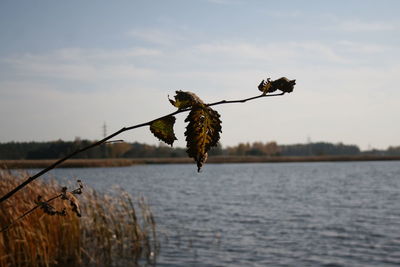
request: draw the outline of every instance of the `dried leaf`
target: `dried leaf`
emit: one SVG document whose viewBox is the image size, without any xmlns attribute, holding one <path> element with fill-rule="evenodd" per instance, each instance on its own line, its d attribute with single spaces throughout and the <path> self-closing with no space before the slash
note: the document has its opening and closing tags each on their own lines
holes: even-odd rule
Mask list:
<svg viewBox="0 0 400 267">
<path fill-rule="evenodd" d="M 197 104 L 204 104 L 204 102 L 195 94 L 191 92 L 185 91 L 183 91 L 179 90 L 181 91 L 176 91 L 175 100 L 169 99 L 170 103 L 179 109 L 183 109 L 191 107 Z"/>
<path fill-rule="evenodd" d="M 76 195 L 82 194 L 82 190 L 84 186 L 83 185 L 82 181 L 81 180 L 77 180 L 78 185 L 79 187 L 70 192 L 73 194 Z"/>
<path fill-rule="evenodd" d="M 42 196 L 39 195 L 37 198 L 36 202 L 35 200 L 36 205 L 38 205 L 40 209 L 42 209 L 44 213 L 48 214 L 49 215 L 56 215 L 65 216 L 66 214 L 65 208 L 60 211 L 58 211 L 51 205 L 46 201 L 42 201 Z"/>
<path fill-rule="evenodd" d="M 281 78 L 271 82 L 273 88 L 277 88 L 274 90 L 280 90 L 283 92 L 289 93 L 293 91 L 294 87 L 295 83 L 296 85 L 296 80 L 289 80 L 289 79 L 285 77 L 281 77 Z"/>
<path fill-rule="evenodd" d="M 68 199 L 67 196 L 67 187 L 62 187 L 61 194 L 61 199 L 64 200 Z"/>
<path fill-rule="evenodd" d="M 174 141 L 177 140 L 176 136 L 175 136 L 173 127 L 176 120 L 177 119 L 173 116 L 169 116 L 155 121 L 150 125 L 150 131 L 158 138 L 168 144 L 172 146 Z"/>
<path fill-rule="evenodd" d="M 207 153 L 210 148 L 217 145 L 220 137 L 221 127 L 221 121 L 219 118 L 220 116 L 218 112 L 202 104 L 193 106 L 193 107 L 188 116 L 185 120 L 185 122 L 189 122 L 186 128 L 185 134 L 187 143 L 187 152 L 189 156 L 195 159 L 199 171 L 207 159 Z"/>
<path fill-rule="evenodd" d="M 67 192 L 67 187 L 63 187 L 61 193 L 61 199 L 69 201 L 69 203 L 73 212 L 79 217 L 81 217 L 81 213 L 78 199 L 73 195 L 81 194 L 82 192 L 83 185 L 81 181 L 82 180 L 77 180 L 78 185 L 79 187 L 70 192 Z M 62 211 L 66 214 L 66 210 Z"/>
<path fill-rule="evenodd" d="M 283 92 L 288 93 L 292 92 L 296 83 L 296 80 L 290 80 L 286 77 L 282 77 L 278 79 L 273 81 L 271 81 L 269 77 L 266 82 L 262 80 L 258 87 L 259 90 L 263 92 L 263 94 L 265 94 L 273 92 L 277 90 L 279 90 Z"/>
<path fill-rule="evenodd" d="M 263 94 L 266 94 L 270 92 L 271 87 L 270 78 L 268 78 L 266 83 L 265 80 L 262 80 L 258 87 L 259 90 L 263 92 Z"/>
<path fill-rule="evenodd" d="M 79 217 L 81 217 L 81 212 L 78 199 L 75 197 L 73 193 L 67 192 L 67 199 L 68 199 L 73 212 Z"/>
</svg>

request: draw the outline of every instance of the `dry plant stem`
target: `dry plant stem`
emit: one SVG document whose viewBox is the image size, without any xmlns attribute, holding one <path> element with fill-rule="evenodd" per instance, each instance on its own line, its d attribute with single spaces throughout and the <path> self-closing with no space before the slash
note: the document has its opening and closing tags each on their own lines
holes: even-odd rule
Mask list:
<svg viewBox="0 0 400 267">
<path fill-rule="evenodd" d="M 5 231 L 9 229 L 11 227 L 16 223 L 35 210 L 40 207 L 40 205 L 36 205 L 31 209 L 27 211 L 19 217 L 6 226 L 4 228 L 0 229 L 0 233 Z M 44 201 L 48 203 L 62 196 L 62 193 L 51 198 L 46 201 Z"/>
<path fill-rule="evenodd" d="M 34 175 L 30 177 L 25 181 L 9 192 L 0 198 L 0 203 L 6 200 L 23 188 L 32 181 L 46 173 L 70 158 L 78 154 L 87 150 L 105 143 L 110 139 L 126 131 L 146 126 L 150 126 L 153 122 L 164 118 L 170 116 L 171 116 L 191 110 L 191 108 L 184 109 L 180 109 L 176 111 L 145 123 L 135 125 L 129 127 L 125 127 L 110 135 L 90 145 L 83 148 L 79 149 L 64 157 L 58 160 L 46 168 Z M 222 104 L 239 103 L 243 103 L 252 100 L 264 97 L 282 96 L 286 93 L 284 92 L 277 94 L 262 94 L 257 96 L 239 100 L 223 100 L 215 103 L 207 104 L 207 106 L 213 106 Z"/>
</svg>

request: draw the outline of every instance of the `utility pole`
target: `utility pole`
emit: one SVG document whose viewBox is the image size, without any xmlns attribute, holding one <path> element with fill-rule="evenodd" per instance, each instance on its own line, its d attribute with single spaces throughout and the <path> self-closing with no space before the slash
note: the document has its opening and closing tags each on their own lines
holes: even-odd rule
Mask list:
<svg viewBox="0 0 400 267">
<path fill-rule="evenodd" d="M 105 144 L 101 147 L 103 147 L 103 157 L 106 158 L 108 157 L 108 149 L 107 144 Z M 102 127 L 103 135 L 104 138 L 107 137 L 107 127 L 106 122 L 104 122 Z"/>
<path fill-rule="evenodd" d="M 103 137 L 105 138 L 107 135 L 107 126 L 105 121 L 102 127 L 103 131 Z"/>
</svg>

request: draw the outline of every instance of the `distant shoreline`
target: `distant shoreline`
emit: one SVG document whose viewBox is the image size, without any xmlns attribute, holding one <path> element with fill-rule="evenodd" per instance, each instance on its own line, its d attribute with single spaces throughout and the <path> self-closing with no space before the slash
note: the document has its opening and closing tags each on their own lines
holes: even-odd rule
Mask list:
<svg viewBox="0 0 400 267">
<path fill-rule="evenodd" d="M 208 159 L 207 163 L 214 163 L 218 164 L 225 163 L 275 163 L 298 162 L 330 162 L 363 161 L 387 161 L 400 160 L 400 156 L 374 156 L 363 155 L 359 156 L 293 156 L 277 157 L 255 156 L 215 156 Z M 150 164 L 182 164 L 193 163 L 193 159 L 186 158 L 133 158 L 127 159 L 123 158 L 107 159 L 71 159 L 61 164 L 60 168 L 98 167 L 115 167 Z M 0 168 L 16 169 L 39 168 L 44 168 L 55 162 L 57 159 L 43 159 L 39 160 L 0 160 Z"/>
</svg>

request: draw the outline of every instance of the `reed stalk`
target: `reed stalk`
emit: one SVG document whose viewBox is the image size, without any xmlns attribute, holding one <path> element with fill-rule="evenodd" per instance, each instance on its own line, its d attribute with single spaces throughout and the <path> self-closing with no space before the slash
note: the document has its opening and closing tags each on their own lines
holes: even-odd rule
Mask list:
<svg viewBox="0 0 400 267">
<path fill-rule="evenodd" d="M 40 208 L 36 209 L 14 224 L 6 231 L 0 232 L 0 267 L 29 266 L 136 266 L 141 262 L 154 262 L 158 249 L 155 231 L 155 223 L 150 208 L 143 199 L 134 200 L 125 192 L 120 191 L 116 192 L 114 197 L 97 193 L 96 191 L 85 187 L 83 195 L 79 195 L 83 217 L 79 217 L 70 210 L 69 202 L 58 198 L 53 200 L 51 204 L 58 210 L 66 209 L 68 213 L 64 216 L 55 215 L 51 216 L 47 214 Z M 62 187 L 54 181 L 44 183 L 39 181 L 28 185 L 22 192 L 0 206 L 0 225 L 8 225 L 36 205 L 35 201 L 39 195 L 48 196 L 58 196 Z M 0 193 L 8 192 L 29 175 L 22 173 L 17 175 L 5 170 L 0 170 Z"/>
</svg>

